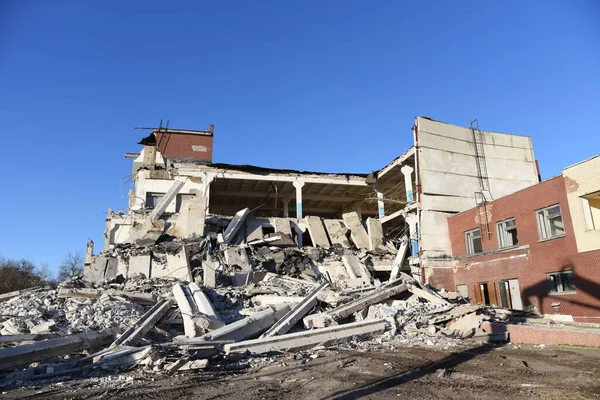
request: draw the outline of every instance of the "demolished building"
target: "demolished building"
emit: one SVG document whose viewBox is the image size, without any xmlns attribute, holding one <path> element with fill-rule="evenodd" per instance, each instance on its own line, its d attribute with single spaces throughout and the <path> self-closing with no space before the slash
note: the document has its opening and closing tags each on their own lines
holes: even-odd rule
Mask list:
<svg viewBox="0 0 600 400">
<path fill-rule="evenodd" d="M 104 250 L 123 243 L 152 242 L 164 233 L 176 237 L 203 236 L 211 216 L 232 217 L 241 209 L 248 208 L 251 214 L 244 217 L 243 229 L 238 239 L 240 243 L 264 239 L 276 233 L 288 235 L 296 246 L 312 245 L 327 247 L 336 243 L 349 246 L 351 241 L 357 248 L 373 249 L 363 236 L 348 232 L 350 223 L 360 223 L 375 230 L 381 225 L 383 234 L 396 248 L 400 248 L 404 236 L 408 237 L 410 250 L 402 268 L 426 284 L 437 268 L 451 268 L 451 247 L 446 219 L 450 216 L 491 200 L 525 188 L 539 182 L 539 174 L 530 137 L 480 131 L 476 123 L 467 129 L 423 117 L 417 117 L 412 129 L 413 146 L 381 169 L 370 174 L 320 173 L 217 163 L 212 162 L 213 126 L 207 132 L 158 128 L 140 142 L 144 147 L 140 152 L 125 155 L 134 158 L 132 176 L 133 186 L 129 198 L 129 209 L 127 213 L 109 211 L 106 222 Z M 320 238 L 311 234 L 307 216 L 319 218 Z M 349 222 L 343 215 L 354 212 L 358 215 L 358 221 Z M 381 268 L 391 271 L 392 264 Z"/>
</svg>

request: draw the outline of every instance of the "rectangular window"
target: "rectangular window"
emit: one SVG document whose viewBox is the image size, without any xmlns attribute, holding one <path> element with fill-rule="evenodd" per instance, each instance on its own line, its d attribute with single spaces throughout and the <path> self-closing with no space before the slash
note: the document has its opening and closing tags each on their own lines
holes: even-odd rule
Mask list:
<svg viewBox="0 0 600 400">
<path fill-rule="evenodd" d="M 184 201 L 188 200 L 187 201 L 191 200 L 196 196 L 193 194 L 177 194 L 176 199 L 176 211 L 174 211 L 179 213 L 181 211 L 181 207 Z"/>
<path fill-rule="evenodd" d="M 559 205 L 554 205 L 549 207 L 536 211 L 537 220 L 539 236 L 541 240 L 564 236 L 565 232 L 560 207 Z"/>
<path fill-rule="evenodd" d="M 511 218 L 497 223 L 497 230 L 499 247 L 502 248 L 506 247 L 515 246 L 518 244 L 518 239 L 516 226 L 515 219 Z"/>
<path fill-rule="evenodd" d="M 467 254 L 476 254 L 482 252 L 482 244 L 481 233 L 479 228 L 465 232 L 465 238 L 467 250 Z"/>
<path fill-rule="evenodd" d="M 162 198 L 164 197 L 165 193 L 147 192 L 146 195 L 145 207 L 148 208 L 155 208 Z"/>
<path fill-rule="evenodd" d="M 575 292 L 576 290 L 573 280 L 573 271 L 562 271 L 564 272 L 551 273 L 547 275 L 548 277 L 550 288 L 551 293 Z"/>
</svg>

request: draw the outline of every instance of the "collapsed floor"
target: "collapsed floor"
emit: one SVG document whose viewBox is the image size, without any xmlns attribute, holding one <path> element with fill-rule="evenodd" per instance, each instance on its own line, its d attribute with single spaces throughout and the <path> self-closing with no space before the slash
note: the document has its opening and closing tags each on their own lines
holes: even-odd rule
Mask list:
<svg viewBox="0 0 600 400">
<path fill-rule="evenodd" d="M 295 352 L 328 347 L 363 349 L 417 345 L 453 346 L 463 340 L 507 341 L 507 332 L 482 331 L 482 321 L 496 322 L 524 316 L 523 312 L 469 304 L 455 293 L 432 291 L 401 270 L 401 253 L 406 252 L 383 241 L 369 250 L 352 246 L 311 247 L 297 248 L 278 235 L 251 243 L 231 244 L 230 224 L 236 224 L 235 217 L 224 232 L 209 234 L 205 237 L 182 240 L 162 236 L 158 241 L 121 245 L 100 254 L 86 264 L 87 275 L 62 283 L 57 290 L 40 288 L 0 295 L 0 343 L 0 371 L 4 371 L 4 386 L 12 386 L 52 378 L 136 368 L 159 374 L 201 370 L 230 363 L 235 364 L 256 354 L 265 355 L 267 361 L 272 354 Z"/>
</svg>

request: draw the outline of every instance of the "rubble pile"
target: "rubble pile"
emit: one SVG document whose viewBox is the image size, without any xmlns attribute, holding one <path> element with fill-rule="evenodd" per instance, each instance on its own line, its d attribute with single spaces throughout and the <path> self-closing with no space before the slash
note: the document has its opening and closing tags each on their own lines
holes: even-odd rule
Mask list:
<svg viewBox="0 0 600 400">
<path fill-rule="evenodd" d="M 280 352 L 298 352 L 335 345 L 364 349 L 404 345 L 450 345 L 466 338 L 494 339 L 478 327 L 483 320 L 504 320 L 510 312 L 469 304 L 455 294 L 434 292 L 402 271 L 403 251 L 382 240 L 370 249 L 351 246 L 291 248 L 287 240 L 280 244 L 277 232 L 262 240 L 236 244 L 226 241 L 229 225 L 224 232 L 211 232 L 200 238 L 177 239 L 165 237 L 157 243 L 128 244 L 120 245 L 87 260 L 85 276 L 65 282 L 58 289 L 34 289 L 0 296 L 0 371 L 5 372 L 5 382 L 42 379 L 105 370 L 116 371 L 139 367 L 159 374 L 213 368 L 254 355 L 268 356 Z"/>
</svg>

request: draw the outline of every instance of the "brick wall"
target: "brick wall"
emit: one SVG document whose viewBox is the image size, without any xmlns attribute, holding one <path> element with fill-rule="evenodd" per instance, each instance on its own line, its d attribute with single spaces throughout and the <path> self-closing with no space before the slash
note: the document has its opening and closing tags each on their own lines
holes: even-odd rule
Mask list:
<svg viewBox="0 0 600 400">
<path fill-rule="evenodd" d="M 196 134 L 174 133 L 167 134 L 155 132 L 156 141 L 162 154 L 171 159 L 190 160 L 196 160 L 208 162 L 212 162 L 213 142 L 213 134 Z"/>
<path fill-rule="evenodd" d="M 519 279 L 519 285 L 524 306 L 531 305 L 537 307 L 538 311 L 544 313 L 554 313 L 552 302 L 560 302 L 560 313 L 574 315 L 576 319 L 588 322 L 599 322 L 600 318 L 584 318 L 588 317 L 600 317 L 600 251 L 578 253 L 571 221 L 563 176 L 561 175 L 487 204 L 487 215 L 491 235 L 489 239 L 482 233 L 482 245 L 484 253 L 472 256 L 466 256 L 465 232 L 479 227 L 476 208 L 456 215 L 448 219 L 452 251 L 455 260 L 453 264 L 453 280 L 448 279 L 448 274 L 435 272 L 430 281 L 433 286 L 443 286 L 450 290 L 456 290 L 456 285 L 467 284 L 470 299 L 475 300 L 476 285 L 481 282 L 492 282 L 499 302 L 498 281 L 508 279 Z M 539 240 L 535 210 L 560 203 L 565 232 L 565 236 L 548 240 Z M 499 247 L 495 223 L 509 218 L 515 218 L 518 235 L 519 246 L 529 245 L 529 247 L 496 253 Z M 573 270 L 576 291 L 574 294 L 550 294 L 547 273 L 558 272 L 562 270 Z M 450 281 L 454 287 L 447 287 Z"/>
</svg>

